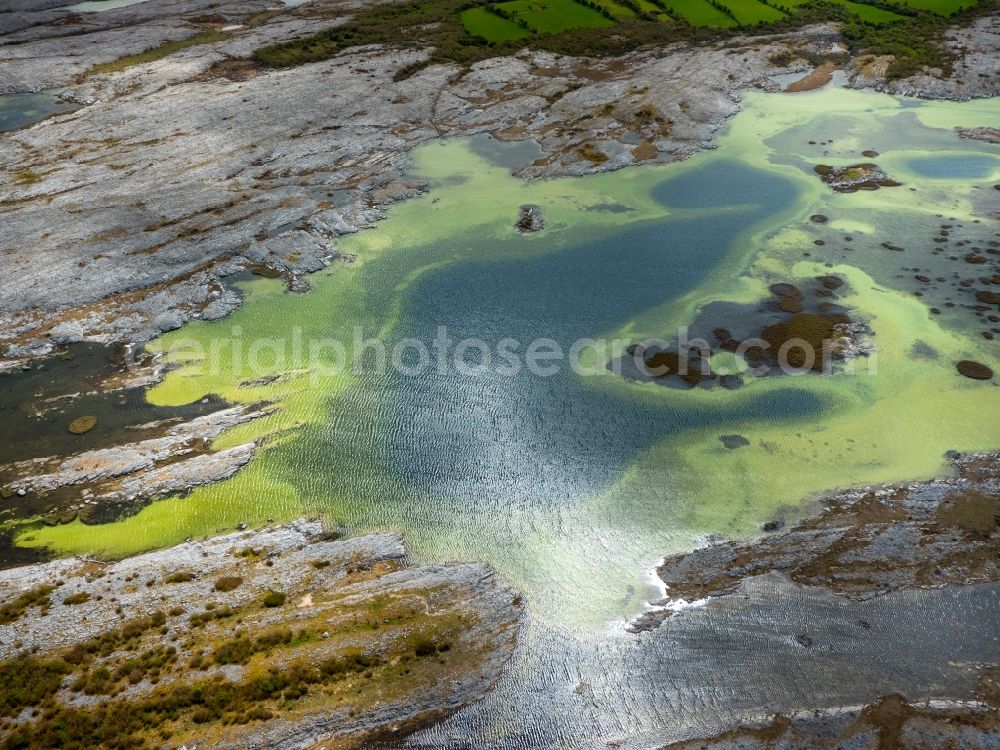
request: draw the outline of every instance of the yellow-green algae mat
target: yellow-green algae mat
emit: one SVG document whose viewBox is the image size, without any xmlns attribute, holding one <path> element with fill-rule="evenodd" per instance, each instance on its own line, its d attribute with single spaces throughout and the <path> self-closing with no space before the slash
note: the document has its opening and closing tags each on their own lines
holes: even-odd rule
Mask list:
<svg viewBox="0 0 1000 750">
<path fill-rule="evenodd" d="M 393 206 L 386 221 L 339 242 L 339 249 L 358 258 L 314 275 L 309 295 L 288 294 L 277 279 L 244 282 L 245 305 L 224 321 L 192 324 L 151 344 L 177 366 L 148 396 L 155 404 L 183 405 L 213 392 L 236 404 L 270 400 L 281 408 L 274 415 L 239 426 L 215 442 L 218 449 L 259 439 L 259 455 L 232 479 L 152 504 L 134 516 L 102 526 L 72 524 L 24 529 L 16 544 L 49 547 L 55 554 L 94 553 L 121 556 L 232 528 L 309 514 L 347 525 L 351 533 L 402 526 L 412 553 L 423 560 L 483 559 L 497 566 L 540 612 L 556 621 L 599 624 L 634 612 L 653 593 L 642 584 L 657 559 L 707 536 L 753 534 L 761 522 L 833 488 L 931 477 L 944 471 L 947 450 L 976 451 L 1000 447 L 1000 387 L 959 377 L 954 362 L 975 359 L 1000 371 L 995 345 L 953 317 L 937 317 L 885 265 L 908 259 L 861 253 L 831 266 L 814 244 L 810 214 L 829 215 L 829 230 L 885 239 L 905 238 L 911 226 L 935 226 L 939 215 L 971 223 L 986 186 L 1000 179 L 997 147 L 959 139 L 951 130 L 1000 122 L 1000 100 L 953 103 L 906 101 L 880 94 L 831 88 L 796 96 L 746 92 L 743 111 L 728 124 L 716 150 L 675 165 L 633 168 L 596 176 L 526 182 L 477 155 L 466 140 L 436 141 L 412 154 L 413 172 L 431 183 L 429 194 Z M 584 388 L 665 407 L 714 413 L 754 399 L 804 393 L 820 405 L 818 413 L 771 419 L 762 416 L 708 426 L 689 425 L 644 448 L 589 497 L 540 510 L 520 503 L 501 509 L 504 519 L 432 512 L 435 499 L 427 488 L 404 492 L 407 504 L 379 501 L 378 492 L 331 495 L 321 478 L 310 478 L 310 455 L 291 465 L 287 450 L 302 430 L 340 418 L 324 428 L 351 434 L 350 414 L 380 408 L 378 387 L 347 371 L 320 375 L 282 362 L 248 371 L 226 356 L 234 340 L 248 345 L 260 337 L 341 340 L 350 358 L 355 325 L 391 341 L 400 328 L 408 295 L 433 273 L 492 255 L 526 262 L 585 241 L 606 241 L 610 249 L 619 233 L 647 221 L 664 226 L 663 262 L 669 264 L 671 220 L 724 214 L 729 206 L 669 208 L 652 193 L 663 180 L 721 164 L 744 164 L 794 182 L 797 198 L 783 210 L 745 228 L 697 286 L 611 330 L 592 330 L 589 335 L 627 341 L 671 335 L 709 301 L 755 302 L 768 295 L 767 284 L 836 273 L 848 282 L 839 301 L 872 327 L 877 353 L 832 376 L 750 378 L 742 389 L 679 390 L 627 381 L 611 373 L 582 378 Z M 817 161 L 846 166 L 877 145 L 878 163 L 905 186 L 851 194 L 833 193 L 809 171 Z M 944 138 L 954 154 L 975 154 L 994 170 L 988 178 L 932 180 L 908 170 L 909 159 L 934 153 Z M 547 229 L 519 237 L 513 224 L 523 204 L 542 206 Z M 377 436 L 359 430 L 348 462 L 370 450 L 373 462 L 391 462 Z M 207 351 L 222 341 L 218 366 L 208 371 L 187 344 L 194 341 Z M 719 443 L 722 433 L 745 433 L 751 444 L 730 452 Z M 381 305 L 372 304 L 369 278 L 391 279 Z M 361 393 L 371 402 L 337 411 L 338 399 L 358 399 Z M 732 206 L 754 201 L 754 195 L 732 195 Z M 996 236 L 996 222 L 980 217 L 984 230 Z M 937 356 L 915 359 L 917 343 Z M 594 210 L 594 206 L 626 206 L 628 211 Z"/>
</svg>

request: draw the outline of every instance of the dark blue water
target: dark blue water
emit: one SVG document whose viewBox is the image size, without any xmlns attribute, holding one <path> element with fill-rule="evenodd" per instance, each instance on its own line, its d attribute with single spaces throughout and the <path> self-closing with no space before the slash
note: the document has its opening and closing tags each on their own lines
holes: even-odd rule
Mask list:
<svg viewBox="0 0 1000 750">
<path fill-rule="evenodd" d="M 610 485 L 640 452 L 671 434 L 696 426 L 803 416 L 820 410 L 816 398 L 791 386 L 783 392 L 751 397 L 735 394 L 719 407 L 666 407 L 654 392 L 636 388 L 598 388 L 565 366 L 549 378 L 523 370 L 515 375 L 497 372 L 496 350 L 501 339 L 515 339 L 521 354 L 535 339 L 553 339 L 566 353 L 576 340 L 616 329 L 646 311 L 696 287 L 734 248 L 743 232 L 789 208 L 798 196 L 791 181 L 732 162 L 719 161 L 667 180 L 656 189 L 655 197 L 666 205 L 722 208 L 694 218 L 646 222 L 610 236 L 524 257 L 484 246 L 474 257 L 433 271 L 408 287 L 395 339 L 412 338 L 429 345 L 443 325 L 454 342 L 477 338 L 494 354 L 493 367 L 479 375 L 463 375 L 451 367 L 439 373 L 432 367 L 418 378 L 396 373 L 364 378 L 354 393 L 333 403 L 326 426 L 306 429 L 285 452 L 290 478 L 309 497 L 350 497 L 352 509 L 378 504 L 380 514 L 419 515 L 422 526 L 440 509 L 442 523 L 453 522 L 455 513 L 477 515 L 509 524 L 514 508 L 573 507 Z M 398 270 L 383 262 L 366 269 L 369 303 L 376 308 L 390 304 L 398 276 L 413 269 L 412 253 Z M 446 258 L 448 248 L 430 247 L 411 251 Z M 483 245 L 482 238 L 471 236 L 452 239 L 455 244 Z M 482 361 L 471 353 L 465 360 L 474 365 Z M 377 320 L 386 310 L 372 309 Z"/>
<path fill-rule="evenodd" d="M 934 179 L 974 179 L 990 177 L 1000 166 L 1000 160 L 988 157 L 982 154 L 976 155 L 954 154 L 943 154 L 933 156 L 914 158 L 907 161 L 907 167 L 918 175 Z"/>
</svg>

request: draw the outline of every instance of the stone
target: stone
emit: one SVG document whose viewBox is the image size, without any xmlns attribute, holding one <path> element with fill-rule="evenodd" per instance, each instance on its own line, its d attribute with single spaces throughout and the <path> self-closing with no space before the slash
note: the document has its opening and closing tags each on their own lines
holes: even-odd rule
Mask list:
<svg viewBox="0 0 1000 750">
<path fill-rule="evenodd" d="M 741 447 L 747 446 L 751 444 L 750 440 L 743 436 L 738 434 L 719 435 L 720 441 L 727 450 L 735 450 Z"/>
<path fill-rule="evenodd" d="M 987 366 L 978 362 L 970 360 L 963 360 L 956 363 L 956 368 L 960 374 L 968 378 L 978 380 L 990 380 L 993 376 L 993 371 Z"/>
<path fill-rule="evenodd" d="M 68 424 L 68 431 L 74 434 L 83 434 L 93 429 L 96 425 L 98 420 L 93 416 L 82 416 L 74 419 Z"/>
</svg>

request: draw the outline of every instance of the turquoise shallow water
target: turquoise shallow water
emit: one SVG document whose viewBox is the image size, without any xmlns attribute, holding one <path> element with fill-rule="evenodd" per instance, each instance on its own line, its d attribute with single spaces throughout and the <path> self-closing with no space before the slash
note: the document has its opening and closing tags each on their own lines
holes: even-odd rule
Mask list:
<svg viewBox="0 0 1000 750">
<path fill-rule="evenodd" d="M 959 180 L 964 179 L 986 179 L 996 174 L 1000 169 L 1000 159 L 994 158 L 980 154 L 960 154 L 954 155 L 943 154 L 939 155 L 915 158 L 908 161 L 909 168 L 918 175 L 935 179 Z"/>
<path fill-rule="evenodd" d="M 45 92 L 19 94 L 6 96 L 0 96 L 0 132 L 9 132 L 32 124 L 52 115 L 77 109 L 76 105 L 58 99 L 56 91 L 44 91 Z"/>
</svg>

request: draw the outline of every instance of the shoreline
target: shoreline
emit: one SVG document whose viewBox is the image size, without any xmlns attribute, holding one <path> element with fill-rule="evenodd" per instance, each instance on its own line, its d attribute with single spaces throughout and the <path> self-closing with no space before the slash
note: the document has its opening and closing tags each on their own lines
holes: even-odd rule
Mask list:
<svg viewBox="0 0 1000 750">
<path fill-rule="evenodd" d="M 809 501 L 812 510 L 788 529 L 780 516 L 764 524 L 759 536 L 715 542 L 664 558 L 655 570 L 667 596 L 634 622 L 632 632 L 652 631 L 683 608 L 679 602 L 704 602 L 735 595 L 748 580 L 758 576 L 777 574 L 800 586 L 825 589 L 848 599 L 869 600 L 899 590 L 1000 582 L 1000 453 L 952 456 L 948 475 L 939 479 L 842 489 Z"/>
</svg>

